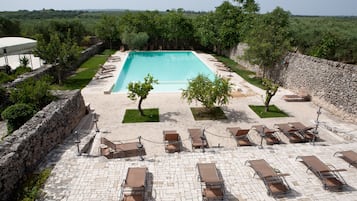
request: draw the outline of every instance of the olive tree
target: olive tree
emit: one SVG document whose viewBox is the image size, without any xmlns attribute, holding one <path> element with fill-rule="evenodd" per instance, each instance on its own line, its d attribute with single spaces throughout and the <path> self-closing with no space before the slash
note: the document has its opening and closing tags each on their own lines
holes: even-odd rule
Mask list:
<svg viewBox="0 0 357 201">
<path fill-rule="evenodd" d="M 272 98 L 276 93 L 279 87 L 279 85 L 268 79 L 264 79 L 263 78 L 262 83 L 265 87 L 266 92 L 265 101 L 264 99 L 265 112 L 268 112 L 269 110 L 269 105 Z"/>
<path fill-rule="evenodd" d="M 212 109 L 216 104 L 220 105 L 224 105 L 228 103 L 229 99 L 232 89 L 232 85 L 229 80 L 221 77 L 216 76 L 214 80 L 212 81 L 205 75 L 200 74 L 193 79 L 189 81 L 187 88 L 182 90 L 182 98 L 187 100 L 189 104 L 194 100 L 202 103 L 202 105 L 208 109 Z"/>
<path fill-rule="evenodd" d="M 149 74 L 144 78 L 144 82 L 130 82 L 128 85 L 129 94 L 128 92 L 128 98 L 134 101 L 138 99 L 139 97 L 138 109 L 141 115 L 141 116 L 145 116 L 145 115 L 141 107 L 142 101 L 146 99 L 149 94 L 149 93 L 153 88 L 153 84 L 158 84 L 158 80 L 154 79 L 155 78 L 151 75 Z"/>
<path fill-rule="evenodd" d="M 245 52 L 243 57 L 251 63 L 259 65 L 263 68 L 263 78 L 267 70 L 267 69 L 271 68 L 277 63 L 281 62 L 282 59 L 286 54 L 290 48 L 289 27 L 289 13 L 278 7 L 270 13 L 255 18 L 254 27 L 253 25 L 249 33 L 246 37 L 246 41 L 249 47 Z"/>
<path fill-rule="evenodd" d="M 35 50 L 35 54 L 47 62 L 54 65 L 57 72 L 57 80 L 59 85 L 62 85 L 62 80 L 63 80 L 62 76 L 65 69 L 69 67 L 78 59 L 80 50 L 77 44 L 70 36 L 70 31 L 67 32 L 67 38 L 61 41 L 58 33 L 52 33 L 50 36 L 50 41 L 48 42 L 45 41 L 42 35 L 38 35 L 38 41 L 37 46 Z"/>
</svg>

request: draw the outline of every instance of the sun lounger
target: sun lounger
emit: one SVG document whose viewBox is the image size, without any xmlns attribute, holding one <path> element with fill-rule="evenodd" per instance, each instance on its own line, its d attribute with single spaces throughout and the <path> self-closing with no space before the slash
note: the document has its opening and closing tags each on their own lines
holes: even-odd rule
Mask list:
<svg viewBox="0 0 357 201">
<path fill-rule="evenodd" d="M 120 56 L 110 56 L 109 58 L 108 56 L 108 61 L 111 62 L 117 62 L 121 61 L 121 60 Z"/>
<path fill-rule="evenodd" d="M 266 126 L 262 125 L 255 125 L 251 127 L 253 128 L 251 129 L 255 129 L 259 135 L 264 137 L 268 145 L 279 144 L 281 141 L 277 135 L 275 134 L 275 130 L 267 128 Z"/>
<path fill-rule="evenodd" d="M 320 160 L 320 159 L 315 156 L 311 155 L 312 156 L 299 156 L 295 159 L 301 159 L 301 162 L 307 166 L 308 170 L 312 171 L 321 181 L 325 190 L 342 190 L 344 186 L 348 185 L 347 184 L 339 173 L 341 171 L 347 171 L 344 169 L 337 169 L 331 165 L 327 165 Z"/>
<path fill-rule="evenodd" d="M 349 166 L 353 166 L 357 168 L 357 153 L 351 150 L 347 150 L 349 151 L 340 151 L 335 153 L 334 156 L 336 156 L 336 155 L 341 158 L 345 160 L 345 161 L 349 163 Z"/>
<path fill-rule="evenodd" d="M 169 153 L 180 152 L 181 150 L 182 144 L 180 136 L 175 130 L 165 130 L 167 131 L 163 131 L 163 138 L 165 146 L 165 151 Z"/>
<path fill-rule="evenodd" d="M 265 160 L 261 159 L 259 160 L 250 160 L 246 161 L 255 172 L 255 174 L 259 176 L 263 181 L 268 191 L 268 195 L 276 197 L 277 196 L 281 196 L 289 192 L 290 188 L 288 184 L 285 179 L 285 176 L 289 176 L 289 174 L 285 174 L 277 173 L 277 171 L 272 168 Z"/>
<path fill-rule="evenodd" d="M 102 155 L 109 159 L 116 158 L 132 157 L 137 156 L 141 156 L 146 154 L 145 149 L 144 147 L 143 147 L 139 149 L 138 144 L 138 142 L 120 143 L 122 142 L 113 142 L 103 137 L 101 139 L 101 147 L 100 145 Z"/>
<path fill-rule="evenodd" d="M 306 142 L 306 141 L 303 135 L 301 135 L 298 129 L 294 127 L 290 126 L 291 125 L 286 123 L 284 124 L 275 124 L 274 126 L 278 128 L 280 132 L 284 134 L 289 140 L 290 143 L 295 143 Z"/>
<path fill-rule="evenodd" d="M 148 169 L 145 167 L 141 168 L 128 168 L 127 174 L 125 179 L 122 184 L 121 199 L 123 201 L 144 201 L 145 199 L 146 184 Z"/>
<path fill-rule="evenodd" d="M 114 65 L 100 65 L 101 69 L 108 70 L 112 70 L 116 69 L 116 66 Z"/>
<path fill-rule="evenodd" d="M 201 183 L 202 192 L 203 200 L 223 200 L 225 192 L 224 187 L 224 181 L 219 174 L 215 164 L 213 163 L 197 163 L 197 166 L 199 174 L 199 179 Z"/>
<path fill-rule="evenodd" d="M 304 137 L 306 141 L 309 141 L 316 140 L 318 136 L 315 134 L 313 132 L 314 127 L 310 126 L 308 127 L 303 124 L 300 122 L 289 122 L 288 124 L 292 127 L 298 130 L 300 134 Z"/>
<path fill-rule="evenodd" d="M 248 134 L 250 130 L 248 129 L 242 129 L 239 127 L 228 127 L 227 129 L 230 133 L 235 139 L 237 143 L 237 146 L 252 146 L 253 144 L 251 140 L 249 138 Z"/>
<path fill-rule="evenodd" d="M 105 73 L 107 74 L 97 74 L 95 77 L 95 79 L 103 79 L 111 77 L 115 76 L 114 75 L 110 73 Z"/>
<path fill-rule="evenodd" d="M 191 140 L 192 148 L 192 149 L 199 148 L 208 147 L 208 145 L 206 137 L 201 129 L 193 128 L 195 129 L 188 129 L 189 135 Z"/>
<path fill-rule="evenodd" d="M 310 101 L 310 97 L 309 96 L 293 95 L 285 95 L 281 98 L 287 102 L 299 102 Z"/>
</svg>

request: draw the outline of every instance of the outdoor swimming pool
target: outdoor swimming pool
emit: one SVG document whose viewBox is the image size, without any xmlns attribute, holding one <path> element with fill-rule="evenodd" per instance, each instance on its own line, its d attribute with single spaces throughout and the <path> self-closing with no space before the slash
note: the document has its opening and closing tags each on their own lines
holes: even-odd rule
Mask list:
<svg viewBox="0 0 357 201">
<path fill-rule="evenodd" d="M 145 76 L 150 73 L 153 77 L 159 81 L 159 84 L 154 86 L 153 92 L 178 92 L 187 87 L 188 80 L 194 78 L 199 74 L 203 74 L 207 76 L 211 79 L 214 79 L 215 74 L 191 51 L 148 51 L 146 52 L 130 52 L 126 60 L 114 86 L 111 92 L 127 92 L 128 83 L 138 81 L 143 81 Z"/>
</svg>

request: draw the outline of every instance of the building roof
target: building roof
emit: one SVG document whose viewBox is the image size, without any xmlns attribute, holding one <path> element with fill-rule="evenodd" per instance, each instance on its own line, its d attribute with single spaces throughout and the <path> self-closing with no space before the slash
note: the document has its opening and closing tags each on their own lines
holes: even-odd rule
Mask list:
<svg viewBox="0 0 357 201">
<path fill-rule="evenodd" d="M 3 56 L 6 51 L 7 56 L 8 55 L 10 55 L 19 54 L 31 51 L 32 49 L 36 47 L 37 41 L 29 38 L 17 37 L 3 37 L 1 38 L 0 39 L 0 56 Z"/>
</svg>

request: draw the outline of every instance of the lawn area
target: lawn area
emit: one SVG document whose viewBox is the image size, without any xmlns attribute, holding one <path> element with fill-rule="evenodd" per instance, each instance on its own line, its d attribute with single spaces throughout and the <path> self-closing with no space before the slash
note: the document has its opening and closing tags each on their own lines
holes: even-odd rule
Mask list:
<svg viewBox="0 0 357 201">
<path fill-rule="evenodd" d="M 190 108 L 195 120 L 222 120 L 227 119 L 227 118 L 224 113 L 220 107 L 215 107 L 210 110 L 204 107 L 197 107 L 195 108 Z"/>
<path fill-rule="evenodd" d="M 104 64 L 107 59 L 111 54 L 115 53 L 115 50 L 105 50 L 103 53 L 95 55 L 89 59 L 80 66 L 75 73 L 63 81 L 63 85 L 61 86 L 57 85 L 53 85 L 52 84 L 51 89 L 62 90 L 68 90 L 81 89 L 85 87 L 92 79 L 98 70 L 100 64 Z"/>
<path fill-rule="evenodd" d="M 269 105 L 269 111 L 267 112 L 265 112 L 265 106 L 249 105 L 250 108 L 261 118 L 266 118 L 283 117 L 288 117 L 290 116 L 283 111 L 281 110 L 276 106 L 274 105 Z"/>
<path fill-rule="evenodd" d="M 234 61 L 226 57 L 215 55 L 214 55 L 217 59 L 218 60 L 223 63 L 228 67 L 234 72 L 236 73 L 248 82 L 253 85 L 262 89 L 265 89 L 264 85 L 262 85 L 262 79 L 255 76 L 255 72 L 250 71 L 245 69 Z"/>
<path fill-rule="evenodd" d="M 156 108 L 153 108 L 149 109 L 143 109 L 145 116 L 141 116 L 139 110 L 135 109 L 127 109 L 124 116 L 122 123 L 129 123 L 148 122 L 159 122 L 159 110 Z"/>
</svg>

